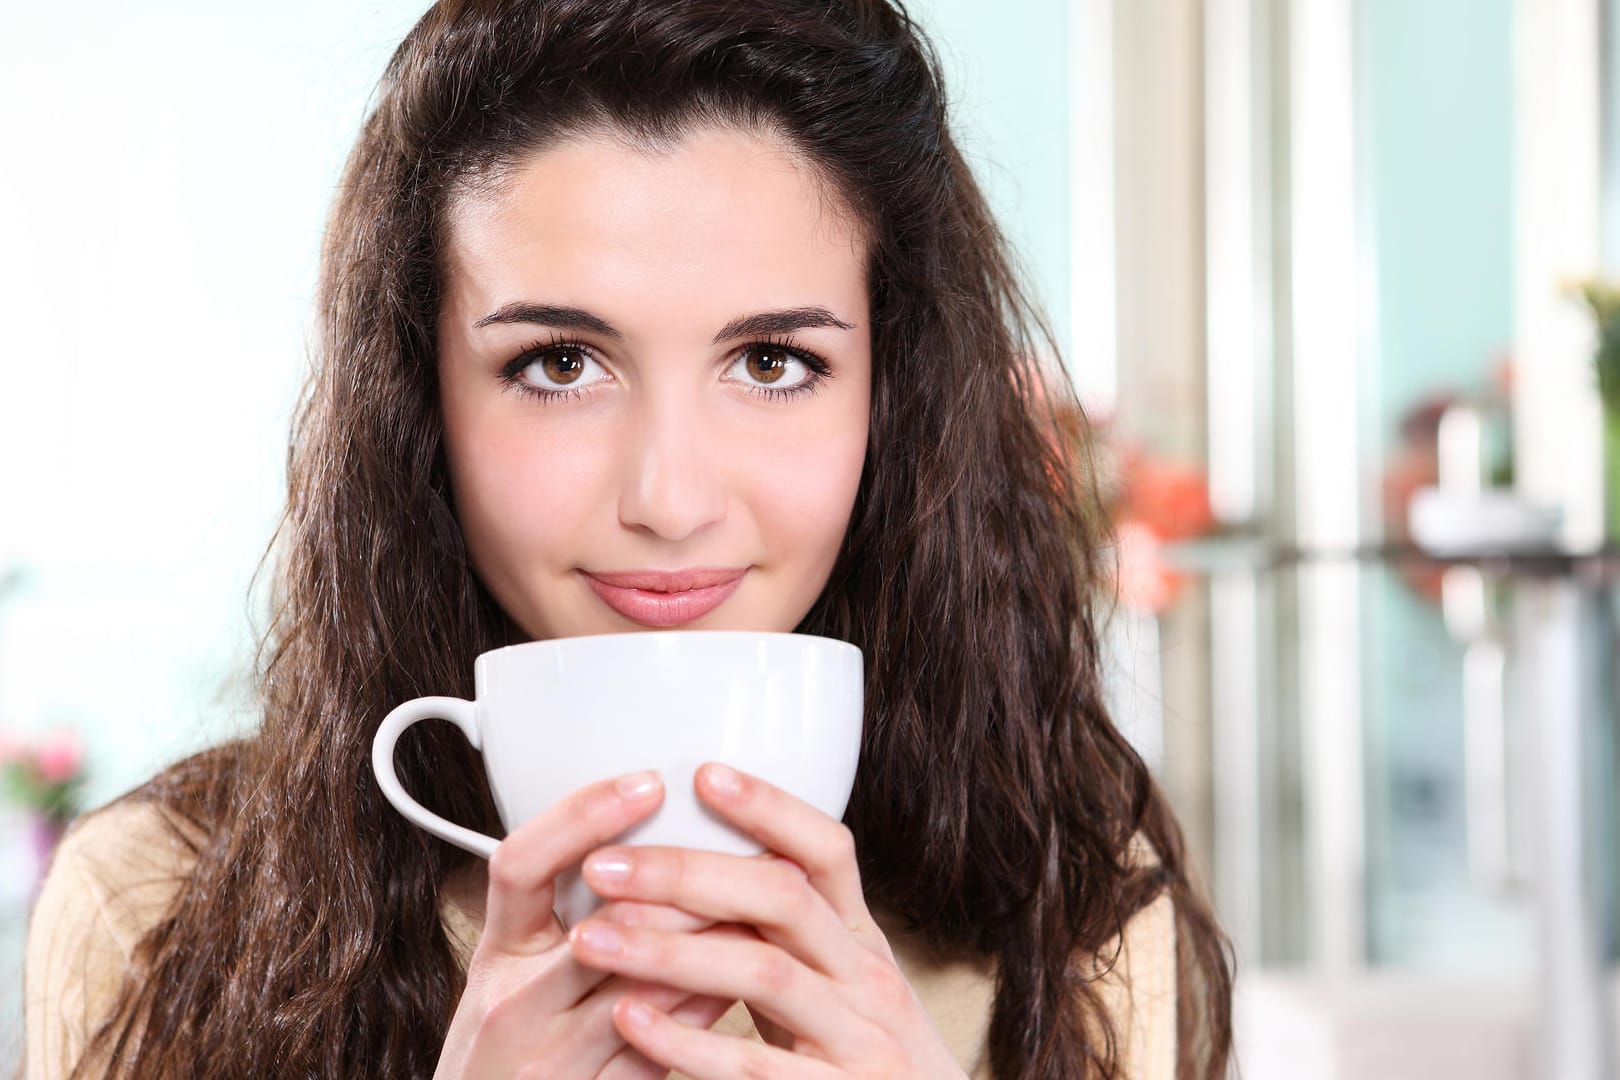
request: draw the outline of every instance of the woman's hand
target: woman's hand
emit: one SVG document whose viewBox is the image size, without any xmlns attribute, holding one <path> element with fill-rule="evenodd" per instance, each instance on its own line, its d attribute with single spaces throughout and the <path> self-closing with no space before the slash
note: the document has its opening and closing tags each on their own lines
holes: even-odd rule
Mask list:
<svg viewBox="0 0 1620 1080">
<path fill-rule="evenodd" d="M 435 1075 L 441 1078 L 545 1077 L 560 1080 L 663 1080 L 667 1071 L 627 1045 L 614 1026 L 612 1012 L 628 991 L 687 1023 L 708 1027 L 735 999 L 719 999 L 582 966 L 575 961 L 565 933 L 553 913 L 556 875 L 652 812 L 662 802 L 663 788 L 655 773 L 641 773 L 582 788 L 508 836 L 490 860 L 486 926 L 469 965 L 466 987 L 451 1023 Z M 749 932 L 654 904 L 608 903 L 595 917 L 599 923 L 636 931 L 692 935 L 692 940 L 738 938 Z"/>
<path fill-rule="evenodd" d="M 628 926 L 596 915 L 575 927 L 570 937 L 579 962 L 602 971 L 726 1000 L 743 999 L 786 1033 L 764 1046 L 701 1029 L 637 991 L 614 1004 L 612 1021 L 628 1043 L 649 1060 L 698 1080 L 731 1080 L 742 1075 L 791 1078 L 894 1077 L 963 1078 L 964 1074 L 893 959 L 892 951 L 865 904 L 851 834 L 841 823 L 764 781 L 712 763 L 700 770 L 696 789 L 706 803 L 781 858 L 745 858 L 672 847 L 610 847 L 594 853 L 583 866 L 586 883 L 603 898 L 674 906 L 708 923 L 745 924 L 759 936 L 711 936 L 642 925 Z"/>
</svg>

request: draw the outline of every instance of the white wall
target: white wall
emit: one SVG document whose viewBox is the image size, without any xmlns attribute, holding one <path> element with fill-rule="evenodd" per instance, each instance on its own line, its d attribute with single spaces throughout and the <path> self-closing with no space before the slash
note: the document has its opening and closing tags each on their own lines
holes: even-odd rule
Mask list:
<svg viewBox="0 0 1620 1080">
<path fill-rule="evenodd" d="M 1068 21 L 1072 14 L 1068 0 L 1025 0 L 999 5 L 977 0 L 911 0 L 906 6 L 922 24 L 941 54 L 957 136 L 1032 279 L 1039 301 L 1049 309 L 1060 346 L 1067 349 L 1070 338 L 1069 313 L 1070 133 L 1069 78 L 1071 67 Z"/>
<path fill-rule="evenodd" d="M 243 669 L 250 639 L 246 586 L 280 507 L 288 415 L 300 378 L 322 218 L 368 94 L 392 47 L 424 6 L 419 0 L 223 4 L 200 0 L 131 5 L 102 0 L 85 4 L 0 6 L 0 288 L 0 566 L 22 566 L 28 577 L 0 607 L 0 728 L 19 732 L 72 724 L 90 736 L 93 801 L 123 789 L 178 752 L 239 722 L 227 680 Z"/>
</svg>

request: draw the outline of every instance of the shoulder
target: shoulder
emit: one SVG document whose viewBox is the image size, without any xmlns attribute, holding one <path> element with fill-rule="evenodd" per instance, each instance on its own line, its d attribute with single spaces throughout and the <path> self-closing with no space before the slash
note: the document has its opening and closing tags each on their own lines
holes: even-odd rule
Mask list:
<svg viewBox="0 0 1620 1080">
<path fill-rule="evenodd" d="M 174 893 L 195 867 L 197 846 L 205 839 L 199 828 L 157 802 L 126 799 L 92 812 L 75 821 L 57 849 L 34 910 L 29 933 L 66 915 L 91 916 L 115 938 L 126 958 L 145 931 L 165 913 Z"/>
<path fill-rule="evenodd" d="M 1176 912 L 1172 895 L 1166 889 L 1128 918 L 1121 931 L 1090 959 L 1091 976 L 1114 1025 L 1123 1064 L 1122 1075 L 1152 1080 L 1173 1078 L 1176 1070 L 1177 956 Z M 1144 836 L 1138 834 L 1131 846 L 1131 863 L 1146 870 L 1158 865 L 1158 855 Z"/>
<path fill-rule="evenodd" d="M 97 1026 L 112 1007 L 140 940 L 166 913 L 176 893 L 193 869 L 201 830 L 156 802 L 125 799 L 81 817 L 70 829 L 55 854 L 30 918 L 24 974 L 29 1077 L 55 1077 L 69 1071 Z"/>
</svg>

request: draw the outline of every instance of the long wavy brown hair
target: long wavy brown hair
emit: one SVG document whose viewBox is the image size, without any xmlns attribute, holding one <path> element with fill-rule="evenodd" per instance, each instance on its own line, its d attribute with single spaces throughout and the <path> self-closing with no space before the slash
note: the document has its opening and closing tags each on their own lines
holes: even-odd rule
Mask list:
<svg viewBox="0 0 1620 1080">
<path fill-rule="evenodd" d="M 393 704 L 421 693 L 470 693 L 473 657 L 520 636 L 470 570 L 447 480 L 437 400 L 435 330 L 448 205 L 563 137 L 608 130 L 656 148 L 703 124 L 737 125 L 785 140 L 866 227 L 874 367 L 869 452 L 844 548 L 824 592 L 799 629 L 857 643 L 869 662 L 863 760 L 848 811 L 868 897 L 937 945 L 995 957 L 998 975 L 988 1047 L 996 1077 L 1069 1078 L 1118 1072 L 1119 1041 L 1094 982 L 1096 957 L 1136 910 L 1168 891 L 1177 915 L 1179 1077 L 1221 1077 L 1229 1054 L 1230 960 L 1223 936 L 1190 876 L 1177 823 L 1140 759 L 1111 723 L 1101 697 L 1095 606 L 1108 598 L 1104 533 L 1082 440 L 1062 438 L 1055 416 L 1079 413 L 1067 382 L 1048 373 L 1059 351 L 951 134 L 937 56 L 899 3 L 875 0 L 440 0 L 397 49 L 346 169 L 325 242 L 317 363 L 295 423 L 272 615 L 260 655 L 263 720 L 259 733 L 181 762 L 130 797 L 157 801 L 206 836 L 167 916 L 145 936 L 115 1014 L 96 1038 L 134 1077 L 431 1076 L 464 979 L 440 922 L 440 888 L 471 857 L 410 825 L 385 803 L 368 766 L 372 731 Z M 423 725 L 400 745 L 399 776 L 439 813 L 499 834 L 479 759 L 448 725 Z M 1158 851 L 1156 867 L 1133 864 L 1129 844 L 1140 832 Z"/>
</svg>

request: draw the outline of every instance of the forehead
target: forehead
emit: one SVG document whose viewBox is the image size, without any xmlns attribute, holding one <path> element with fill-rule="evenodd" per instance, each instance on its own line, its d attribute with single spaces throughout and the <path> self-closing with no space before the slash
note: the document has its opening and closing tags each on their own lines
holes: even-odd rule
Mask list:
<svg viewBox="0 0 1620 1080">
<path fill-rule="evenodd" d="M 860 226 L 814 170 L 782 143 L 765 135 L 727 128 L 701 128 L 666 149 L 646 150 L 607 134 L 577 137 L 538 152 L 511 169 L 501 184 L 461 194 L 450 206 L 445 264 L 447 308 L 466 308 L 475 318 L 514 298 L 618 306 L 621 320 L 676 317 L 724 322 L 741 308 L 821 302 L 865 310 L 865 240 Z"/>
</svg>

